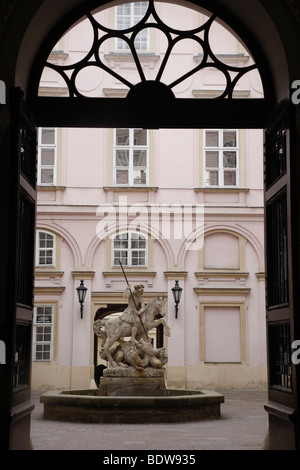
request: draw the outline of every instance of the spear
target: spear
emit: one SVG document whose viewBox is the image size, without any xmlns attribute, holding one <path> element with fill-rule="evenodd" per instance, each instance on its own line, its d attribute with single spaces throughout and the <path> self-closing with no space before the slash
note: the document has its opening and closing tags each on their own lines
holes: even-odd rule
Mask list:
<svg viewBox="0 0 300 470">
<path fill-rule="evenodd" d="M 136 304 L 135 299 L 131 290 L 131 288 L 129 284 L 124 270 L 122 264 L 120 260 L 119 261 L 120 265 L 125 279 L 131 295 L 133 301 L 135 306 L 136 311 L 138 311 L 137 305 Z M 140 316 L 138 316 L 144 331 L 145 335 L 147 339 L 148 342 L 149 340 L 149 339 L 146 331 L 144 325 Z"/>
</svg>

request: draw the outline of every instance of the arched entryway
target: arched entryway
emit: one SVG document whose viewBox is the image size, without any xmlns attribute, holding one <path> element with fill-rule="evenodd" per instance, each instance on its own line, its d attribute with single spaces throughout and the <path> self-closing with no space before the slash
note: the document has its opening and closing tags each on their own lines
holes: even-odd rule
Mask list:
<svg viewBox="0 0 300 470">
<path fill-rule="evenodd" d="M 100 113 L 98 101 L 70 100 L 58 107 L 57 102 L 48 99 L 47 108 L 31 94 L 29 80 L 34 64 L 39 63 L 40 44 L 49 48 L 57 36 L 73 23 L 85 10 L 86 3 L 91 8 L 95 7 L 96 2 L 83 2 L 77 0 L 78 10 L 74 7 L 74 2 L 67 1 L 53 9 L 48 1 L 40 2 L 41 8 L 35 12 L 35 7 L 28 8 L 25 16 L 21 5 L 13 13 L 20 27 L 13 41 L 12 36 L 14 30 L 8 22 L 4 37 L 7 45 L 11 41 L 12 57 L 3 78 L 10 87 L 19 86 L 25 91 L 25 99 L 37 120 L 36 126 L 52 125 L 58 114 L 62 118 L 56 125 L 62 125 L 65 119 L 69 126 L 120 126 L 126 118 L 126 126 L 142 126 L 203 127 L 204 121 L 206 125 L 269 128 L 267 135 L 267 165 L 269 154 L 276 157 L 268 160 L 271 166 L 275 163 L 276 168 L 271 171 L 267 168 L 267 175 L 272 175 L 267 182 L 267 220 L 271 221 L 267 229 L 267 240 L 269 267 L 274 269 L 275 275 L 273 279 L 282 289 L 280 298 L 268 291 L 271 303 L 267 313 L 272 339 L 288 324 L 290 328 L 290 340 L 297 339 L 299 328 L 295 313 L 298 306 L 298 295 L 292 287 L 297 285 L 298 275 L 297 236 L 297 221 L 292 216 L 297 213 L 298 196 L 295 187 L 298 167 L 296 162 L 297 144 L 294 110 L 289 101 L 290 83 L 297 78 L 298 68 L 291 45 L 297 37 L 297 27 L 287 6 L 283 1 L 273 10 L 262 2 L 239 2 L 233 7 L 227 2 L 215 1 L 213 5 L 209 2 L 209 8 L 214 10 L 241 35 L 263 65 L 266 96 L 262 103 L 247 103 L 237 100 L 218 100 L 206 102 L 197 99 L 192 103 L 180 102 L 146 101 L 147 110 L 141 107 L 135 98 L 121 104 L 104 103 Z M 15 408 L 28 402 L 28 394 L 14 396 L 11 381 L 13 363 L 14 335 L 16 320 L 26 322 L 26 308 L 19 305 L 19 312 L 16 317 L 16 288 L 15 267 L 19 265 L 19 260 L 13 254 L 20 242 L 14 234 L 9 243 L 7 267 L 8 276 L 4 275 L 7 292 L 5 302 L 8 314 L 3 317 L 8 326 L 5 336 L 9 354 L 4 383 L 8 385 L 9 391 L 2 390 L 6 407 L 3 420 L 5 441 L 9 441 L 9 431 L 15 429 L 21 422 L 20 411 Z M 293 387 L 291 391 L 270 388 L 270 402 L 269 407 L 272 445 L 276 448 L 278 444 L 283 429 L 287 447 L 294 448 L 299 444 L 297 411 L 299 398 L 297 392 L 298 376 L 293 364 Z M 15 196 L 19 187 L 19 177 L 18 168 L 11 169 L 8 164 L 6 170 L 11 178 L 3 185 L 2 192 L 10 195 L 14 210 L 7 204 L 3 210 L 11 216 L 8 225 L 11 234 L 16 232 L 16 222 L 19 218 L 19 200 Z M 20 156 L 19 147 L 10 148 L 9 137 L 5 136 L 2 146 L 7 155 L 7 162 Z M 19 108 L 9 108 L 15 124 L 13 128 L 16 137 L 21 126 Z M 288 41 L 283 38 L 282 17 L 291 25 Z M 21 181 L 22 187 L 33 201 L 35 196 L 26 181 Z M 7 412 L 14 408 L 15 428 L 10 424 Z M 1 63 L 5 64 L 8 51 L 1 49 Z M 23 201 L 22 210 L 30 215 L 30 208 Z M 268 233 L 273 232 L 274 225 L 278 230 L 269 242 Z M 28 429 L 28 416 L 31 406 L 27 406 L 26 420 Z M 10 118 L 4 113 L 2 119 L 5 124 Z M 9 238 L 8 231 L 3 234 L 4 242 Z M 282 38 L 276 29 L 276 23 L 281 30 Z M 30 134 L 30 123 L 26 123 L 28 131 L 26 135 Z M 10 446 L 17 445 L 12 437 Z M 277 342 L 271 341 L 275 351 Z M 286 99 L 286 104 L 277 108 Z M 23 233 L 31 229 L 26 226 Z M 200 2 L 205 7 L 208 2 Z M 275 256 L 277 264 L 272 264 Z M 273 329 L 279 327 L 275 334 Z M 282 153 L 286 157 L 283 162 Z"/>
</svg>

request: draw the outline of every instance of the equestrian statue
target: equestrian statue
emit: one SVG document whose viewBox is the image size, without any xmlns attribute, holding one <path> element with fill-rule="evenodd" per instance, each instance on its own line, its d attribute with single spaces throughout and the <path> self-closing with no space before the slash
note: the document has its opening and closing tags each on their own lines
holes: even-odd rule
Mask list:
<svg viewBox="0 0 300 470">
<path fill-rule="evenodd" d="M 125 274 L 122 265 L 121 266 L 127 283 L 127 287 L 124 294 L 128 299 L 128 306 L 120 316 L 96 320 L 93 326 L 94 332 L 97 336 L 102 338 L 102 346 L 100 354 L 101 358 L 107 360 L 109 367 L 134 367 L 138 369 L 142 369 L 148 367 L 161 368 L 167 361 L 167 357 L 165 352 L 165 348 L 154 348 L 151 343 L 148 336 L 149 331 L 161 324 L 164 326 L 164 332 L 166 336 L 170 336 L 170 329 L 165 319 L 165 302 L 163 297 L 155 297 L 146 304 L 142 297 L 144 290 L 144 286 L 140 284 L 135 285 L 133 292 L 128 282 Z M 127 337 L 131 337 L 128 342 L 123 339 Z"/>
</svg>

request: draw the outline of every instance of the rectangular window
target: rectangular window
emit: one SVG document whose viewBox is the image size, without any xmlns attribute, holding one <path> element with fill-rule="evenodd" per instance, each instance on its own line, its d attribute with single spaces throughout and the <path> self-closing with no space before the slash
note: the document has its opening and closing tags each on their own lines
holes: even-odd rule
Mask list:
<svg viewBox="0 0 300 470">
<path fill-rule="evenodd" d="M 133 3 L 128 3 L 117 6 L 115 10 L 116 14 L 115 13 L 116 30 L 125 30 L 137 24 L 144 16 L 147 10 L 148 6 L 148 2 L 131 2 Z M 149 48 L 149 29 L 144 29 L 138 33 L 135 39 L 134 45 L 137 52 L 148 52 Z M 129 47 L 126 41 L 122 40 L 121 38 L 117 38 L 115 47 L 117 51 L 129 52 Z"/>
<path fill-rule="evenodd" d="M 204 187 L 237 187 L 239 183 L 239 177 L 238 173 L 239 163 L 238 130 L 204 130 Z"/>
<path fill-rule="evenodd" d="M 55 266 L 55 236 L 47 232 L 37 231 L 37 240 L 36 245 L 37 243 L 36 256 L 36 266 Z"/>
<path fill-rule="evenodd" d="M 53 328 L 54 324 L 53 311 L 54 310 L 53 305 L 46 305 L 42 306 L 36 306 L 34 310 L 34 316 L 33 339 L 33 361 L 49 361 L 53 360 Z"/>
<path fill-rule="evenodd" d="M 120 260 L 123 266 L 133 267 L 137 267 L 146 266 L 146 261 L 147 245 L 145 237 L 137 233 L 123 233 L 116 236 L 113 240 L 113 266 L 119 266 L 119 262 Z"/>
<path fill-rule="evenodd" d="M 120 128 L 114 130 L 114 184 L 117 186 L 148 186 L 148 172 L 149 148 L 148 139 L 149 141 L 148 131 L 143 129 L 130 129 Z"/>
<path fill-rule="evenodd" d="M 52 186 L 57 184 L 57 128 L 39 128 L 38 149 L 38 185 Z"/>
</svg>

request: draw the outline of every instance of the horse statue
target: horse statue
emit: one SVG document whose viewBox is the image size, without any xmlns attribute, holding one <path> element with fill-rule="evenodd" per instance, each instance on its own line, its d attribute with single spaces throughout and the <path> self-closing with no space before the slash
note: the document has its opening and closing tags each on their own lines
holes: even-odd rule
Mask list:
<svg viewBox="0 0 300 470">
<path fill-rule="evenodd" d="M 132 335 L 132 325 L 123 320 L 119 317 L 114 317 L 109 319 L 97 320 L 95 321 L 93 326 L 95 334 L 102 338 L 102 342 L 103 356 L 105 356 L 109 362 L 109 367 L 117 367 L 118 363 L 114 361 L 112 354 L 116 350 L 114 343 L 122 338 L 127 337 Z M 145 308 L 143 315 L 144 320 L 136 324 L 136 332 L 132 342 L 139 343 L 141 340 L 149 342 L 146 333 L 161 324 L 165 327 L 164 332 L 166 336 L 170 336 L 171 331 L 164 317 L 165 315 L 165 302 L 163 297 L 157 297 L 149 301 Z"/>
</svg>

